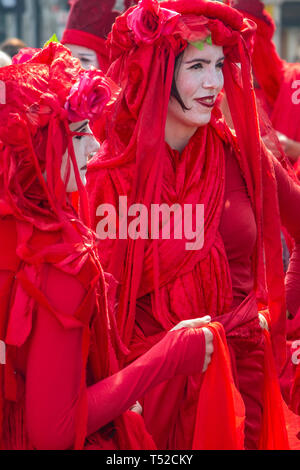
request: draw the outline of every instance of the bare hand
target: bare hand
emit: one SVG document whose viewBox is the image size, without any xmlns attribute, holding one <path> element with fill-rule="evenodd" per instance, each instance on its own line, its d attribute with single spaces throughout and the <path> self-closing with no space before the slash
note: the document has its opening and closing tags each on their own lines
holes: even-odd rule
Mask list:
<svg viewBox="0 0 300 470">
<path fill-rule="evenodd" d="M 280 142 L 286 155 L 289 157 L 292 162 L 296 162 L 298 158 L 300 155 L 300 142 L 298 142 L 288 138 L 287 136 L 277 131 L 277 135 Z"/>
<path fill-rule="evenodd" d="M 214 351 L 213 340 L 213 334 L 209 329 L 205 328 L 203 328 L 203 332 L 205 336 L 205 356 L 203 368 L 202 372 L 204 372 L 207 370 L 209 363 L 210 365 L 212 355 Z"/>
<path fill-rule="evenodd" d="M 142 415 L 143 409 L 140 403 L 137 401 L 130 409 L 130 411 L 134 412 L 140 415 Z"/>
<path fill-rule="evenodd" d="M 205 325 L 209 324 L 211 321 L 211 317 L 207 315 L 207 316 L 202 317 L 193 319 L 185 320 L 182 321 L 170 330 L 172 331 L 177 330 L 183 328 L 195 328 L 202 327 Z"/>
<path fill-rule="evenodd" d="M 262 329 L 269 330 L 268 323 L 266 319 L 263 315 L 259 313 L 258 315 L 259 317 L 259 322 Z"/>
<path fill-rule="evenodd" d="M 205 357 L 202 372 L 206 371 L 211 361 L 211 357 L 213 353 L 214 349 L 213 344 L 213 334 L 208 328 L 203 328 L 203 332 L 205 336 Z M 174 327 L 171 331 L 178 330 L 184 328 L 199 328 L 203 327 L 211 322 L 211 317 L 207 315 L 203 317 L 192 319 L 182 321 Z"/>
</svg>

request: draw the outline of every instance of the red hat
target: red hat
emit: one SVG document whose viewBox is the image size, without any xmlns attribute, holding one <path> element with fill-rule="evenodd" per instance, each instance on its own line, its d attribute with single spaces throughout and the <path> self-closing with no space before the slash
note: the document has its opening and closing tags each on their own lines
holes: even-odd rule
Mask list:
<svg viewBox="0 0 300 470">
<path fill-rule="evenodd" d="M 69 15 L 65 31 L 61 40 L 62 44 L 74 44 L 94 50 L 97 54 L 99 64 L 101 68 L 105 73 L 109 65 L 105 41 L 119 12 L 113 9 L 116 0 L 70 0 L 71 9 Z"/>
</svg>

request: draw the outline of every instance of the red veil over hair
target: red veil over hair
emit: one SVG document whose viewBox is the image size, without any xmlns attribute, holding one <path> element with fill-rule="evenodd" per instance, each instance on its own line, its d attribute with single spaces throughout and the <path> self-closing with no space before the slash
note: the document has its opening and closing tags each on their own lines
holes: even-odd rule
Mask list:
<svg viewBox="0 0 300 470">
<path fill-rule="evenodd" d="M 24 387 L 23 380 L 15 370 L 16 353 L 25 343 L 31 332 L 35 304 L 42 305 L 53 314 L 64 328 L 83 327 L 81 390 L 78 404 L 75 448 L 81 448 L 85 442 L 87 413 L 85 374 L 88 357 L 94 382 L 115 372 L 118 367 L 112 344 L 118 344 L 107 306 L 104 274 L 95 251 L 95 236 L 89 227 L 85 189 L 81 181 L 72 142 L 73 133 L 69 129 L 69 123 L 93 118 L 98 119 L 105 105 L 114 98 L 109 82 L 100 71 L 84 71 L 77 60 L 61 44 L 51 43 L 45 48 L 37 51 L 27 62 L 0 69 L 0 80 L 4 85 L 5 97 L 0 106 L 0 205 L 1 241 L 5 247 L 0 256 L 0 270 L 8 273 L 5 283 L 1 282 L 0 323 L 0 340 L 6 343 L 6 363 L 0 366 L 0 448 L 26 448 L 26 433 L 22 408 Z M 41 288 L 42 268 L 45 262 L 70 275 L 79 276 L 86 289 L 86 295 L 74 316 L 67 316 L 50 305 Z M 66 178 L 68 182 L 71 160 L 74 168 L 84 223 L 79 219 L 66 192 L 66 183 L 61 175 L 62 158 L 67 148 L 69 155 Z M 124 446 L 140 448 L 139 436 L 130 436 L 130 429 L 123 424 L 128 418 L 126 412 L 117 422 Z M 95 301 L 92 319 L 87 313 Z M 90 337 L 93 337 L 93 352 L 89 351 Z M 18 59 L 22 63 L 22 53 Z"/>
<path fill-rule="evenodd" d="M 252 79 L 249 49 L 253 44 L 254 23 L 245 19 L 239 12 L 224 4 L 201 0 L 191 3 L 183 0 L 158 3 L 144 0 L 135 9 L 131 8 L 117 19 L 108 40 L 112 64 L 108 74 L 117 83 L 122 85 L 123 91 L 113 110 L 107 135 L 110 136 L 99 155 L 89 164 L 90 197 L 95 209 L 97 203 L 96 170 L 103 168 L 115 168 L 121 165 L 134 165 L 135 176 L 128 200 L 128 205 L 136 201 L 141 202 L 149 208 L 151 203 L 159 203 L 161 198 L 162 166 L 161 156 L 165 145 L 164 136 L 167 111 L 176 57 L 188 44 L 187 40 L 194 41 L 207 36 L 207 29 L 211 34 L 213 43 L 224 47 L 226 57 L 224 69 L 225 87 L 236 131 L 237 145 L 240 150 L 240 163 L 254 208 L 258 232 L 254 261 L 255 289 L 260 298 L 266 298 L 264 287 L 266 273 L 268 303 L 271 313 L 274 350 L 278 360 L 282 364 L 285 348 L 285 302 L 283 272 L 279 254 L 281 253 L 279 212 L 276 196 L 276 185 L 271 164 L 260 138 Z M 109 270 L 118 280 L 122 279 L 121 295 L 117 319 L 119 328 L 126 345 L 130 343 L 134 323 L 136 299 L 138 295 L 143 267 L 145 240 L 115 240 L 109 264 Z M 160 279 L 158 245 L 154 239 L 153 244 L 153 276 L 156 294 L 156 306 L 159 313 L 158 285 L 166 280 Z M 220 117 L 215 110 L 213 121 L 218 133 L 223 126 L 220 122 Z M 150 11 L 148 18 L 143 21 L 143 8 Z M 206 243 L 200 253 L 200 260 L 206 253 Z M 163 317 L 158 313 L 158 320 L 164 325 Z M 263 249 L 265 254 L 266 272 L 264 272 Z M 95 214 L 93 210 L 92 217 L 95 226 Z M 164 13 L 159 15 L 159 5 Z M 130 20 L 131 28 L 127 27 Z M 264 178 L 264 193 L 262 184 Z"/>
</svg>

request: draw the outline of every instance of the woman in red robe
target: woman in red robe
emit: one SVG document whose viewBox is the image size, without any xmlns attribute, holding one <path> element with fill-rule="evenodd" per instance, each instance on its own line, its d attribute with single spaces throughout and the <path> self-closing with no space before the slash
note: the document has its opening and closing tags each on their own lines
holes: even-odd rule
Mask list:
<svg viewBox="0 0 300 470">
<path fill-rule="evenodd" d="M 154 449 L 155 445 L 139 414 L 127 410 L 152 387 L 175 376 L 206 370 L 212 353 L 212 331 L 200 327 L 208 324 L 209 319 L 200 319 L 193 323 L 193 328 L 176 328 L 145 355 L 120 372 L 116 354 L 123 346 L 115 328 L 114 305 L 107 303 L 106 292 L 114 289 L 113 283 L 105 278 L 96 252 L 95 235 L 89 227 L 85 182 L 87 158 L 100 147 L 89 129 L 89 122 L 99 118 L 105 105 L 115 99 L 115 87 L 100 71 L 84 71 L 66 48 L 51 42 L 45 49 L 35 51 L 30 59 L 26 51 L 18 55 L 15 65 L 1 69 L 0 140 L 0 233 L 2 247 L 0 259 L 0 340 L 1 352 L 0 377 L 0 447 L 6 449 Z M 82 220 L 71 204 L 72 191 L 79 191 Z"/>
<path fill-rule="evenodd" d="M 283 166 L 269 153 L 261 142 L 252 83 L 249 48 L 253 41 L 254 24 L 225 4 L 201 0 L 160 2 L 144 0 L 117 19 L 108 40 L 113 62 L 108 74 L 124 88 L 110 116 L 107 139 L 99 153 L 88 165 L 88 188 L 91 204 L 92 225 L 100 238 L 99 251 L 106 270 L 111 273 L 119 284 L 117 292 L 117 325 L 122 339 L 131 352 L 122 359 L 127 364 L 144 353 L 180 321 L 207 314 L 224 325 L 231 358 L 231 368 L 246 411 L 245 444 L 246 449 L 279 449 L 287 446 L 281 399 L 268 333 L 263 327 L 267 316 L 278 369 L 284 362 L 286 313 L 284 279 L 281 255 L 280 218 L 296 239 L 300 240 L 299 212 L 300 190 Z M 167 381 L 145 396 L 143 404 L 145 422 L 158 447 L 164 449 L 189 449 L 225 448 L 225 436 L 218 440 L 218 431 L 222 421 L 233 419 L 229 412 L 225 418 L 218 385 L 205 389 L 202 374 Z M 223 84 L 223 77 L 236 135 L 227 126 L 222 115 L 214 105 Z M 152 233 L 152 208 L 163 205 L 175 212 L 161 221 L 159 233 Z M 187 226 L 192 219 L 194 226 L 182 236 L 185 220 L 174 225 L 178 214 L 188 206 Z M 204 241 L 202 236 L 203 224 L 197 224 L 197 209 L 204 204 Z M 269 315 L 258 315 L 257 300 L 269 308 Z M 169 237 L 163 235 L 166 224 L 172 222 Z M 191 240 L 198 243 L 198 247 L 186 248 Z"/>
</svg>

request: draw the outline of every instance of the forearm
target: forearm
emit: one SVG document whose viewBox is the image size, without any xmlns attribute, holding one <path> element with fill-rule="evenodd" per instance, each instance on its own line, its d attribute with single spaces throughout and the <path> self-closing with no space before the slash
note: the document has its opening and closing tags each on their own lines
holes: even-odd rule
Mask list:
<svg viewBox="0 0 300 470">
<path fill-rule="evenodd" d="M 30 349 L 26 382 L 26 407 L 29 436 L 37 449 L 67 449 L 72 447 L 74 443 L 79 399 L 80 381 L 82 362 L 81 349 L 83 332 L 80 328 L 68 330 L 64 329 L 51 314 L 39 308 Z M 87 435 L 96 431 L 120 415 L 131 406 L 148 390 L 161 382 L 179 374 L 202 372 L 205 352 L 205 340 L 201 329 L 190 328 L 167 333 L 164 339 L 136 361 L 123 370 L 87 388 L 88 406 L 88 418 Z"/>
<path fill-rule="evenodd" d="M 106 424 L 113 419 L 120 415 L 129 408 L 148 391 L 160 383 L 173 377 L 176 375 L 194 373 L 197 369 L 200 373 L 203 366 L 205 350 L 205 341 L 201 329 L 196 330 L 191 328 L 174 331 L 168 333 L 163 340 L 158 343 L 145 354 L 121 371 L 88 388 L 88 405 L 89 409 L 88 428 L 88 434 L 92 433 Z"/>
</svg>

